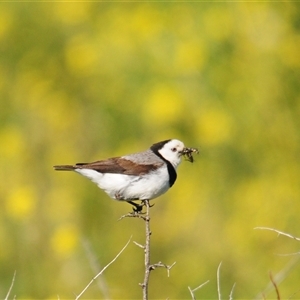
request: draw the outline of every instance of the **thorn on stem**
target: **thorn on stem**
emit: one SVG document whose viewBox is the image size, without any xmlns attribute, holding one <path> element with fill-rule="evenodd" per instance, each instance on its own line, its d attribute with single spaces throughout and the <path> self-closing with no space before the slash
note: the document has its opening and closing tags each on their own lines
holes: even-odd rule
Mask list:
<svg viewBox="0 0 300 300">
<path fill-rule="evenodd" d="M 149 266 L 149 271 L 150 271 L 154 270 L 159 267 L 165 268 L 167 269 L 168 277 L 170 276 L 170 271 L 172 267 L 177 263 L 175 262 L 171 265 L 167 265 L 161 262 L 159 262 L 154 264 L 153 264 Z"/>
<path fill-rule="evenodd" d="M 134 241 L 133 242 L 134 244 L 143 249 L 145 249 L 145 246 L 138 243 Z"/>
</svg>

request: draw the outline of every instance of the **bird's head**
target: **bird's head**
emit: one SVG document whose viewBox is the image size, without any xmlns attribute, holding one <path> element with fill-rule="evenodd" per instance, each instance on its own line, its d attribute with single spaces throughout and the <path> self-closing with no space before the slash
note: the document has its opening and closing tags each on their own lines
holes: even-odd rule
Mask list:
<svg viewBox="0 0 300 300">
<path fill-rule="evenodd" d="M 163 158 L 171 163 L 176 169 L 178 165 L 179 165 L 181 161 L 181 157 L 184 156 L 191 162 L 193 162 L 192 152 L 193 153 L 194 152 L 198 153 L 198 150 L 195 148 L 189 148 L 185 147 L 184 143 L 176 139 L 169 139 L 171 140 L 167 140 L 154 144 L 151 148 L 154 152 L 157 151 Z"/>
</svg>

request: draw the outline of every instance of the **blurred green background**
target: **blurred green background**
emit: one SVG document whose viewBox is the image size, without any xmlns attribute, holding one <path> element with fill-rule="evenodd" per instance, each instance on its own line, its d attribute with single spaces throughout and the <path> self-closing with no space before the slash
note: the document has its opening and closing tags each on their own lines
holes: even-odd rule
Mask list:
<svg viewBox="0 0 300 300">
<path fill-rule="evenodd" d="M 222 261 L 220 277 L 222 296 L 227 298 L 235 282 L 234 299 L 262 298 L 261 293 L 270 282 L 269 275 L 282 272 L 284 280 L 278 287 L 283 298 L 299 298 L 300 267 L 296 256 L 278 256 L 299 251 L 299 243 L 271 232 L 254 230 L 255 226 L 268 226 L 299 236 L 300 160 L 299 132 L 300 128 L 300 7 L 297 2 L 202 2 L 196 3 L 162 2 L 0 3 L 0 160 L 1 164 L 0 181 L 0 298 L 7 294 L 15 269 L 17 273 L 11 296 L 16 295 L 17 299 L 58 299 L 75 298 L 95 274 L 96 270 L 110 261 L 130 238 L 140 243 L 144 242 L 144 223 L 137 219 L 117 219 L 132 209 L 129 205 L 110 200 L 97 186 L 77 174 L 53 172 L 52 165 L 95 160 L 145 150 L 155 142 L 170 138 L 182 139 L 187 146 L 201 148 L 194 164 L 183 162 L 179 168 L 177 182 L 168 193 L 153 201 L 155 205 L 152 209 L 152 262 L 176 263 L 168 279 L 166 270 L 160 268 L 151 274 L 150 299 L 191 299 L 188 289 L 210 280 L 195 296 L 204 299 L 217 298 L 216 274 L 218 265 Z M 132 242 L 118 260 L 104 274 L 103 290 L 95 282 L 82 299 L 141 299 L 141 289 L 137 284 L 143 280 L 143 252 Z M 269 299 L 277 297 L 274 291 L 265 296 Z"/>
</svg>

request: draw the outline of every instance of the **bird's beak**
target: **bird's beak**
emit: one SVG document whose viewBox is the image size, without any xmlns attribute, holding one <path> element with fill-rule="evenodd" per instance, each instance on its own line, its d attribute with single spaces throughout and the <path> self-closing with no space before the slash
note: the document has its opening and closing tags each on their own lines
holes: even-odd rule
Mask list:
<svg viewBox="0 0 300 300">
<path fill-rule="evenodd" d="M 181 156 L 184 156 L 188 161 L 193 162 L 194 160 L 193 155 L 192 157 L 193 153 L 197 153 L 198 155 L 199 151 L 197 148 L 192 148 L 186 147 L 180 152 Z"/>
</svg>

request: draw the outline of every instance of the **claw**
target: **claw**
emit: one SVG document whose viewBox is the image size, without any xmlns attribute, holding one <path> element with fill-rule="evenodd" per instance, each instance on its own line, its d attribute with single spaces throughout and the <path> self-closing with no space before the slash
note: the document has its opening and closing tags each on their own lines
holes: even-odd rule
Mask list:
<svg viewBox="0 0 300 300">
<path fill-rule="evenodd" d="M 143 208 L 145 204 L 142 202 L 142 204 L 138 204 L 132 201 L 126 201 L 129 203 L 132 205 L 133 205 L 133 211 L 136 213 L 141 213 Z"/>
<path fill-rule="evenodd" d="M 154 206 L 155 204 L 154 202 L 151 206 L 149 203 L 149 206 L 150 208 Z"/>
<path fill-rule="evenodd" d="M 146 205 L 144 201 L 142 199 L 142 203 L 140 204 L 138 204 L 132 201 L 126 201 L 135 207 L 133 207 L 133 212 L 138 213 L 142 213 L 142 210 L 145 205 Z M 149 205 L 149 207 L 152 207 L 156 204 L 151 204 L 153 205 Z"/>
</svg>

